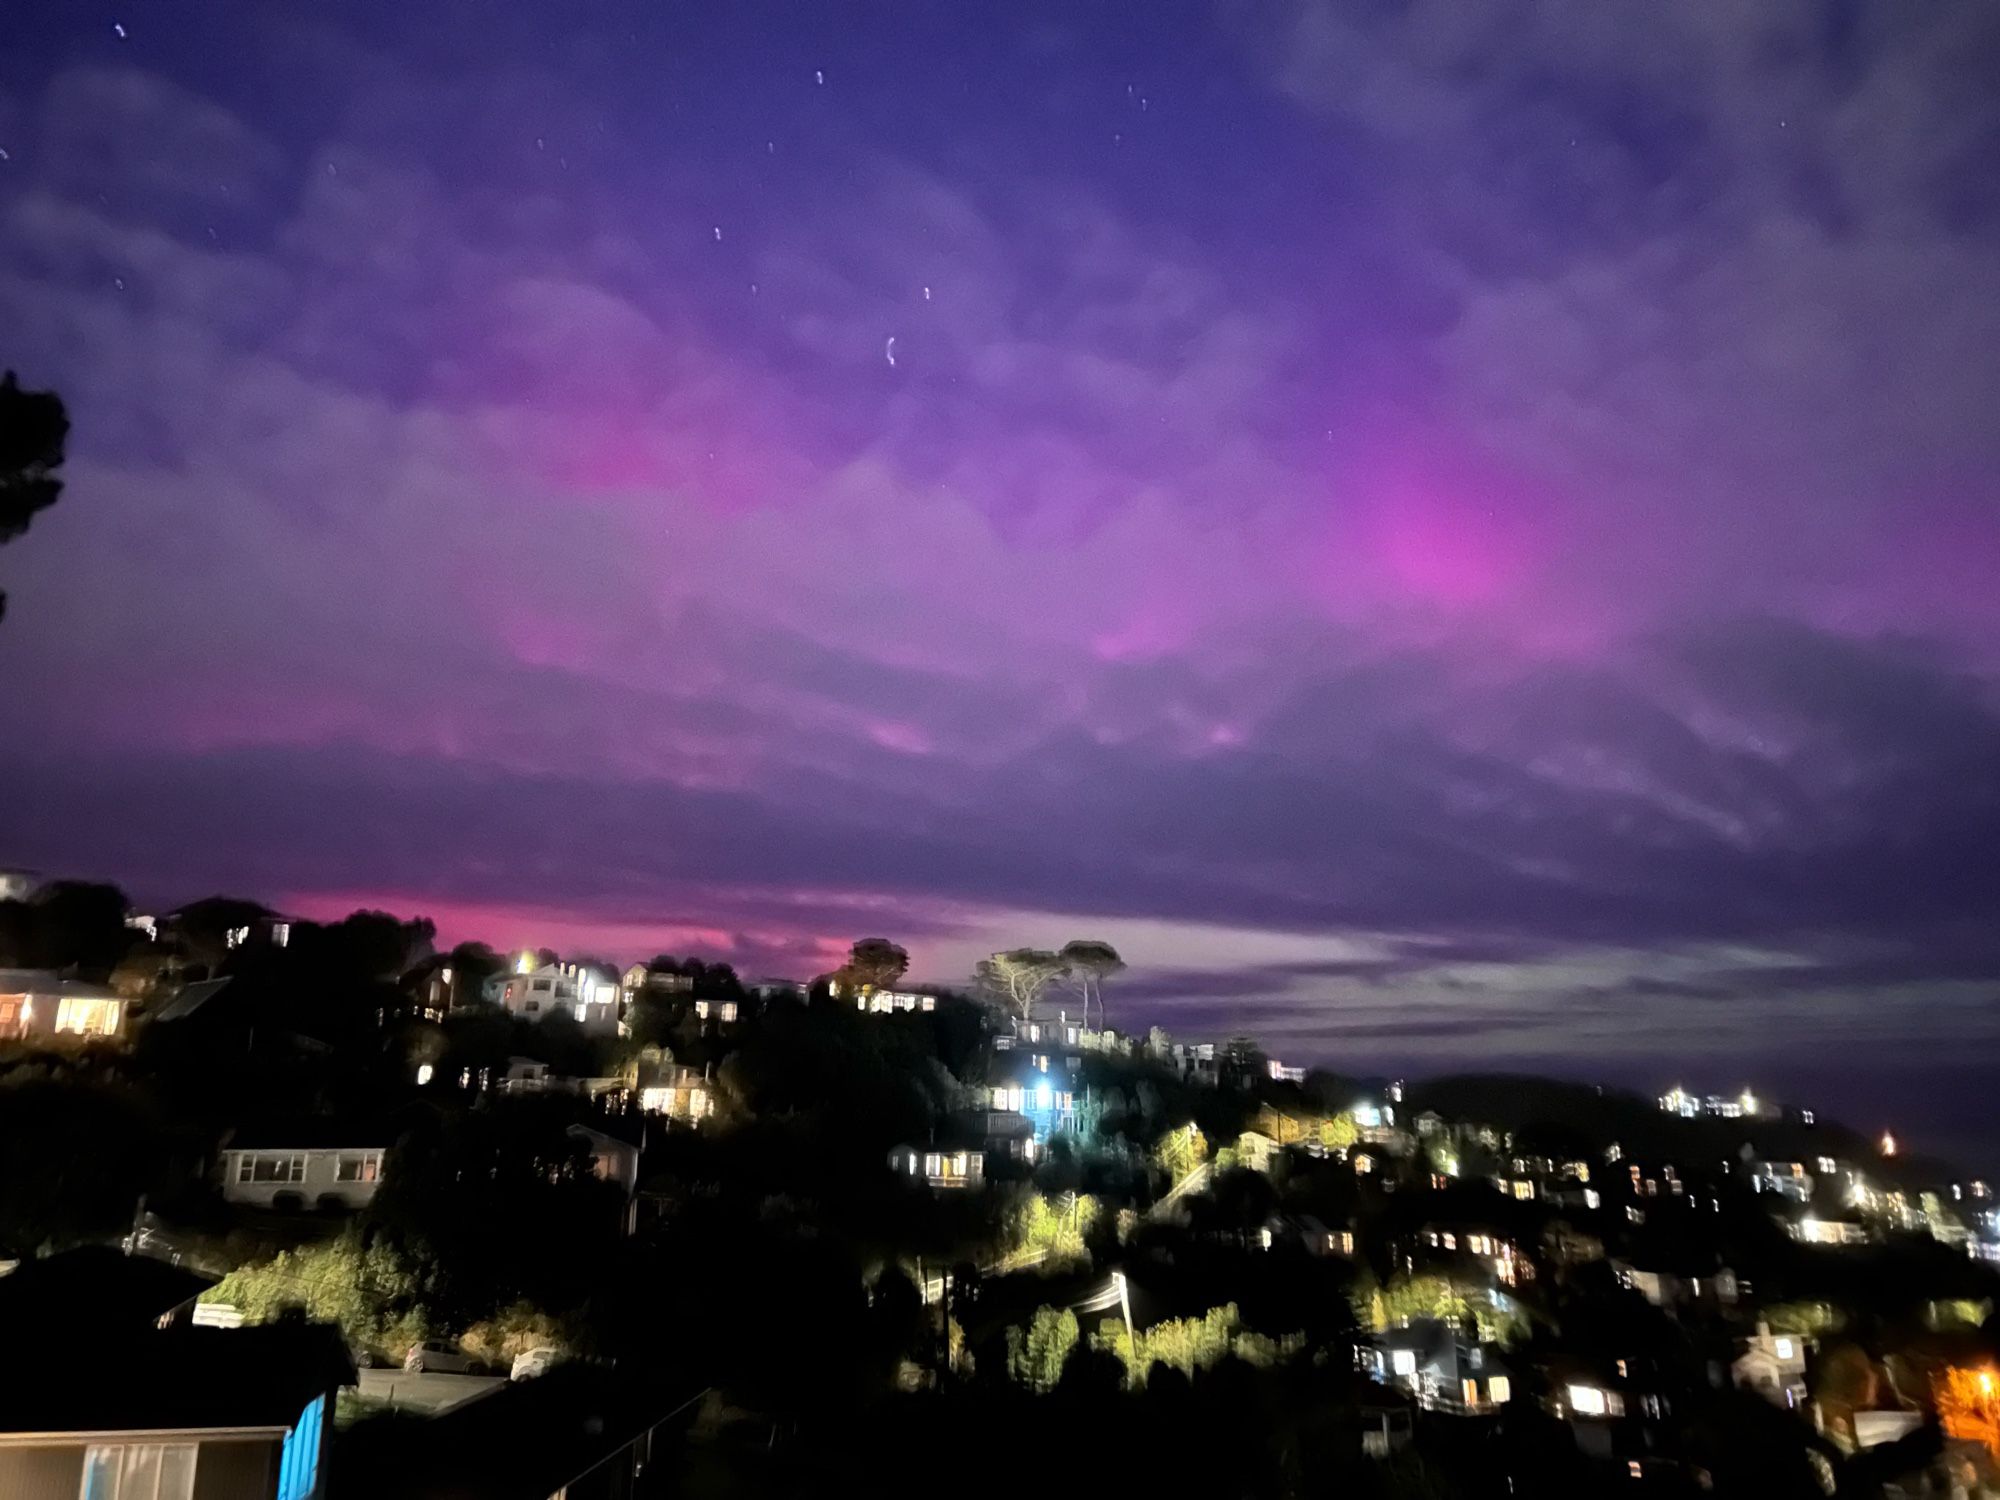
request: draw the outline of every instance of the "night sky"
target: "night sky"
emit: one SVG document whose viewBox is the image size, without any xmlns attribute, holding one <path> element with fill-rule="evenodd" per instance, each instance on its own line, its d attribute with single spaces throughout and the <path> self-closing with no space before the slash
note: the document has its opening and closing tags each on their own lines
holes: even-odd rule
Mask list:
<svg viewBox="0 0 2000 1500">
<path fill-rule="evenodd" d="M 631 957 L 693 948 L 758 974 L 812 974 L 864 933 L 907 940 L 918 978 L 953 983 L 994 947 L 1105 937 L 1133 964 L 1108 995 L 1114 1025 L 1259 1034 L 1276 1055 L 1359 1070 L 1526 1066 L 1625 1083 L 1763 1090 L 2000 1159 L 1982 1095 L 2000 1050 L 2000 15 L 1991 2 L 1162 0 L 232 3 L 52 0 L 0 12 L 0 363 L 66 396 L 75 424 L 65 499 L 0 556 L 0 863 L 118 880 L 148 904 L 236 890 L 310 916 L 372 905 L 435 917 L 443 934 Z"/>
</svg>

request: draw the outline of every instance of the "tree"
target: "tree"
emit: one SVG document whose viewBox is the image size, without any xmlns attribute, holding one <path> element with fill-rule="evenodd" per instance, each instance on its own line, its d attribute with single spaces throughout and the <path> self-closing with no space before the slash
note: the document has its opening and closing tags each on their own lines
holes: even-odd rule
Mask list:
<svg viewBox="0 0 2000 1500">
<path fill-rule="evenodd" d="M 904 948 L 886 938 L 871 937 L 857 940 L 852 944 L 848 960 L 837 973 L 845 992 L 865 987 L 879 989 L 892 987 L 908 971 L 909 955 Z"/>
<path fill-rule="evenodd" d="M 1114 947 L 1108 943 L 1094 940 L 1073 940 L 1065 945 L 1058 956 L 1070 973 L 1077 977 L 1083 1000 L 1083 1024 L 1089 1026 L 1091 1000 L 1096 999 L 1100 1030 L 1106 1024 L 1102 995 L 1102 981 L 1124 970 L 1126 965 Z"/>
<path fill-rule="evenodd" d="M 1055 1388 L 1079 1336 L 1079 1326 L 1074 1311 L 1043 1306 L 1037 1309 L 1028 1328 L 1009 1327 L 1007 1331 L 1008 1368 L 1011 1378 L 1038 1394 L 1045 1394 Z"/>
<path fill-rule="evenodd" d="M 980 989 L 1013 1011 L 1025 1025 L 1034 1019 L 1034 1008 L 1051 985 L 1067 971 L 1067 965 L 1061 955 L 1048 950 L 1021 948 L 993 954 L 977 966 L 975 980 Z"/>
<path fill-rule="evenodd" d="M 1136 1343 L 1123 1324 L 1111 1324 L 1093 1336 L 1092 1347 L 1115 1354 L 1125 1364 L 1131 1385 L 1144 1385 L 1154 1364 L 1164 1364 L 1190 1378 L 1199 1370 L 1207 1370 L 1231 1355 L 1253 1365 L 1268 1367 L 1297 1351 L 1303 1341 L 1292 1336 L 1279 1340 L 1241 1329 L 1239 1309 L 1234 1303 L 1211 1308 L 1202 1316 L 1161 1322 L 1137 1333 Z"/>
<path fill-rule="evenodd" d="M 52 392 L 22 390 L 12 370 L 0 378 L 0 546 L 23 534 L 36 514 L 56 502 L 64 483 L 54 472 L 64 463 L 66 440 L 70 426 L 62 400 Z M 0 590 L 0 617 L 4 617 L 7 596 Z"/>
</svg>

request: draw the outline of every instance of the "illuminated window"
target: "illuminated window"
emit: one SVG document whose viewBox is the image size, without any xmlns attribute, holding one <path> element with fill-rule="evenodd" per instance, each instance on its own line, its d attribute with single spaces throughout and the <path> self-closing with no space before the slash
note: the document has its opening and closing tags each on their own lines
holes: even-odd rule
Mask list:
<svg viewBox="0 0 2000 1500">
<path fill-rule="evenodd" d="M 1607 1393 L 1602 1389 L 1590 1386 L 1572 1385 L 1567 1388 L 1568 1404 L 1578 1413 L 1588 1415 L 1604 1415 L 1607 1410 Z"/>
<path fill-rule="evenodd" d="M 1392 1372 L 1399 1375 L 1414 1375 L 1416 1368 L 1416 1357 L 1413 1350 L 1392 1350 L 1391 1359 Z"/>
<path fill-rule="evenodd" d="M 86 1450 L 80 1500 L 192 1500 L 197 1448 L 192 1444 L 122 1444 L 89 1446 Z"/>
<path fill-rule="evenodd" d="M 110 1035 L 117 1032 L 121 1001 L 100 998 L 64 997 L 58 1003 L 55 1025 L 56 1032 L 83 1035 Z"/>
<path fill-rule="evenodd" d="M 335 1181 L 347 1183 L 362 1182 L 371 1183 L 379 1180 L 383 1155 L 379 1151 L 356 1154 L 343 1154 L 336 1163 Z"/>
<path fill-rule="evenodd" d="M 1461 1383 L 1462 1398 L 1465 1404 L 1469 1406 L 1477 1404 L 1479 1400 L 1478 1383 L 1476 1379 L 1470 1378 L 1464 1378 Z"/>
<path fill-rule="evenodd" d="M 303 1182 L 305 1173 L 305 1159 L 303 1155 L 287 1153 L 246 1153 L 239 1154 L 237 1182 L 241 1183 L 282 1184 Z"/>
<path fill-rule="evenodd" d="M 1511 1398 L 1511 1384 L 1508 1377 L 1500 1375 L 1491 1376 L 1488 1382 L 1489 1400 L 1496 1404 L 1506 1404 Z"/>
</svg>

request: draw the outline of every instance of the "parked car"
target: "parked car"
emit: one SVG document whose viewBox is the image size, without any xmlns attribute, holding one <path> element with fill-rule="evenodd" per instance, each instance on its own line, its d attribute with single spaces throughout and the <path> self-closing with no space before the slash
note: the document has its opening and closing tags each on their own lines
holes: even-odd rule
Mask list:
<svg viewBox="0 0 2000 1500">
<path fill-rule="evenodd" d="M 530 1379 L 544 1374 L 560 1360 L 561 1356 L 558 1350 L 547 1347 L 539 1347 L 522 1352 L 513 1360 L 509 1379 L 516 1381 Z"/>
<path fill-rule="evenodd" d="M 402 1367 L 409 1372 L 458 1373 L 474 1373 L 478 1363 L 463 1351 L 443 1342 L 428 1342 L 411 1345 Z"/>
</svg>

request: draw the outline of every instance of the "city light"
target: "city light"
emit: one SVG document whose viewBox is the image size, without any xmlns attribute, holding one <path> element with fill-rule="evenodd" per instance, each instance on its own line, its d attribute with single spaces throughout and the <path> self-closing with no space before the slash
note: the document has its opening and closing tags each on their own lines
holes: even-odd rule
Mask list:
<svg viewBox="0 0 2000 1500">
<path fill-rule="evenodd" d="M 1880 1140 L 1880 1154 L 1884 1157 L 1895 1157 L 1898 1153 L 1898 1146 L 1895 1138 L 1892 1133 L 1885 1131 Z"/>
</svg>

